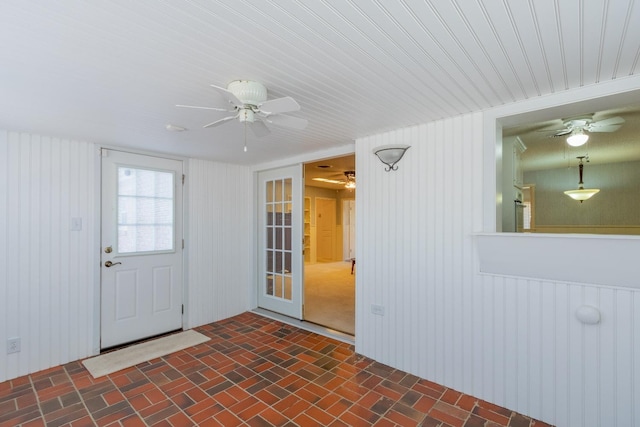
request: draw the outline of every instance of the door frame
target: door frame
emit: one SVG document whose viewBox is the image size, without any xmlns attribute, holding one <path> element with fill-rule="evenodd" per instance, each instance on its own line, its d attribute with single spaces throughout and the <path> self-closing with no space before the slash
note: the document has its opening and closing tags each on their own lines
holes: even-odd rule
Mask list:
<svg viewBox="0 0 640 427">
<path fill-rule="evenodd" d="M 96 247 L 94 254 L 93 281 L 92 291 L 93 295 L 93 317 L 91 348 L 91 355 L 98 355 L 101 351 L 101 252 L 102 204 L 101 198 L 102 192 L 102 149 L 120 151 L 140 155 L 144 155 L 182 161 L 183 173 L 186 178 L 183 186 L 182 209 L 182 237 L 185 241 L 185 246 L 182 252 L 182 260 L 183 264 L 182 275 L 183 284 L 182 288 L 184 311 L 182 318 L 183 329 L 192 328 L 189 322 L 188 277 L 188 246 L 187 241 L 189 226 L 188 220 L 189 164 L 187 157 L 172 155 L 105 144 L 95 144 L 94 167 L 94 193 L 101 196 L 95 198 L 93 209 L 94 226 L 92 230 Z"/>
</svg>

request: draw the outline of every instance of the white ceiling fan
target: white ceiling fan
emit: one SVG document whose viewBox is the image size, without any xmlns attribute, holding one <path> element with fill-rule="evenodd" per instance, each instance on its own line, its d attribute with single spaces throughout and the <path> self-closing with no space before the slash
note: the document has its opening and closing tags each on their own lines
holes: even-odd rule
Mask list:
<svg viewBox="0 0 640 427">
<path fill-rule="evenodd" d="M 324 177 L 316 177 L 312 178 L 313 181 L 317 181 L 331 184 L 344 185 L 344 187 L 348 189 L 352 189 L 356 188 L 355 175 L 355 171 L 351 170 L 347 170 L 342 172 L 328 175 Z"/>
<path fill-rule="evenodd" d="M 305 128 L 308 122 L 306 119 L 285 115 L 283 113 L 301 110 L 299 105 L 292 97 L 285 97 L 267 100 L 267 90 L 265 86 L 258 82 L 247 80 L 237 80 L 229 83 L 226 89 L 215 85 L 210 85 L 227 101 L 228 105 L 224 107 L 212 107 L 185 105 L 177 104 L 178 107 L 201 109 L 232 113 L 230 115 L 205 125 L 204 128 L 214 127 L 235 119 L 249 126 L 255 135 L 261 137 L 271 133 L 266 124 L 292 128 L 300 130 Z"/>
<path fill-rule="evenodd" d="M 558 137 L 567 136 L 567 144 L 574 146 L 579 146 L 583 144 L 588 140 L 588 135 L 584 132 L 613 132 L 618 130 L 626 120 L 618 116 L 597 121 L 593 121 L 593 114 L 588 114 L 562 119 L 564 128 L 560 129 L 540 130 L 543 132 L 555 132 L 549 136 L 553 138 Z"/>
</svg>

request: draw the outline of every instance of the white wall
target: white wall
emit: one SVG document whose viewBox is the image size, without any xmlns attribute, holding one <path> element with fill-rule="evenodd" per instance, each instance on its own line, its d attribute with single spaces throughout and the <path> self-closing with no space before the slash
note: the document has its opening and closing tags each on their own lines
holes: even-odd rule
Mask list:
<svg viewBox="0 0 640 427">
<path fill-rule="evenodd" d="M 0 131 L 0 276 L 0 382 L 96 354 L 99 341 L 99 273 L 99 191 L 99 150 L 95 144 L 23 133 Z M 186 238 L 188 275 L 185 329 L 239 314 L 247 309 L 250 271 L 250 205 L 249 191 L 251 175 L 248 168 L 190 159 L 188 166 L 187 226 L 191 228 Z M 5 349 L 7 338 L 21 338 L 21 352 L 7 355 Z M 71 218 L 82 218 L 82 231 L 70 231 Z"/>
<path fill-rule="evenodd" d="M 364 138 L 356 142 L 356 165 L 358 176 L 356 235 L 359 267 L 356 282 L 356 351 L 383 363 L 559 426 L 631 426 L 640 424 L 640 316 L 635 314 L 640 306 L 640 292 L 630 289 L 575 283 L 480 274 L 473 234 L 489 224 L 495 224 L 495 214 L 487 220 L 486 213 L 495 208 L 495 195 L 487 194 L 488 189 L 495 188 L 495 180 L 483 182 L 493 164 L 486 162 L 484 113 L 476 113 Z M 394 172 L 384 172 L 384 166 L 372 153 L 373 147 L 394 142 L 412 145 Z M 574 317 L 575 309 L 584 304 L 599 307 L 603 319 L 599 325 L 584 325 Z M 372 315 L 371 303 L 385 306 L 385 316 Z M 493 207 L 484 206 L 488 199 Z"/>
<path fill-rule="evenodd" d="M 249 293 L 252 264 L 249 257 L 250 249 L 249 244 L 252 230 L 250 210 L 253 206 L 249 197 L 251 181 L 251 174 L 247 167 L 224 164 L 204 160 L 190 159 L 188 166 L 188 237 L 186 243 L 188 266 L 187 324 L 190 328 L 230 317 L 243 312 L 249 308 Z"/>
<path fill-rule="evenodd" d="M 100 194 L 95 194 L 97 149 L 91 143 L 12 132 L 0 131 L 0 251 L 0 381 L 48 368 L 91 355 L 94 342 L 94 280 L 98 270 L 98 241 L 94 234 L 96 222 L 96 204 Z M 21 338 L 21 352 L 7 355 L 5 349 L 7 338 Z M 82 231 L 70 231 L 71 218 L 82 218 Z"/>
</svg>

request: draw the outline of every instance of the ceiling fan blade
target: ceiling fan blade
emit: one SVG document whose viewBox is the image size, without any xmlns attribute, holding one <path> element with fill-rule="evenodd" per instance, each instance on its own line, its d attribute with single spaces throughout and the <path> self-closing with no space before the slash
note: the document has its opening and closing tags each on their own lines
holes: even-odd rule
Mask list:
<svg viewBox="0 0 640 427">
<path fill-rule="evenodd" d="M 557 128 L 555 129 L 541 129 L 534 131 L 537 132 L 560 132 L 565 130 L 569 130 L 566 128 L 559 129 Z"/>
<path fill-rule="evenodd" d="M 244 105 L 243 102 L 238 99 L 235 94 L 225 88 L 220 87 L 215 85 L 211 85 L 211 87 L 215 89 L 217 91 L 231 104 L 235 107 L 241 107 Z"/>
<path fill-rule="evenodd" d="M 223 109 L 225 108 L 210 107 L 198 106 L 186 105 L 176 104 L 176 107 L 187 108 L 199 109 L 203 109 L 216 111 L 225 112 L 232 111 L 234 110 Z"/>
<path fill-rule="evenodd" d="M 611 118 L 602 120 L 589 124 L 586 129 L 591 132 L 613 132 L 618 130 L 625 121 L 622 117 L 617 116 Z"/>
<path fill-rule="evenodd" d="M 618 130 L 621 126 L 622 125 L 611 125 L 599 126 L 595 126 L 591 125 L 586 129 L 590 132 L 613 132 Z"/>
<path fill-rule="evenodd" d="M 213 122 L 203 126 L 203 128 L 215 127 L 225 122 L 230 120 L 235 119 L 239 116 L 237 115 L 233 116 L 229 116 L 219 120 Z"/>
<path fill-rule="evenodd" d="M 300 106 L 293 98 L 289 97 L 283 97 L 275 99 L 266 101 L 259 105 L 260 111 L 266 114 L 273 114 L 296 111 L 300 110 Z"/>
<path fill-rule="evenodd" d="M 591 123 L 590 127 L 591 126 L 599 126 L 597 127 L 603 126 L 616 125 L 620 125 L 625 122 L 625 119 L 619 116 L 618 116 L 610 118 L 601 120 Z"/>
<path fill-rule="evenodd" d="M 252 131 L 256 137 L 262 137 L 267 135 L 271 132 L 270 131 L 266 125 L 261 121 L 257 120 L 249 124 Z"/>
<path fill-rule="evenodd" d="M 308 120 L 296 117 L 283 115 L 273 115 L 263 119 L 268 123 L 273 124 L 277 126 L 281 126 L 288 127 L 301 130 L 305 128 L 308 124 Z"/>
<path fill-rule="evenodd" d="M 570 129 L 563 129 L 558 131 L 552 136 L 556 137 L 563 136 L 571 133 L 573 131 Z"/>
</svg>

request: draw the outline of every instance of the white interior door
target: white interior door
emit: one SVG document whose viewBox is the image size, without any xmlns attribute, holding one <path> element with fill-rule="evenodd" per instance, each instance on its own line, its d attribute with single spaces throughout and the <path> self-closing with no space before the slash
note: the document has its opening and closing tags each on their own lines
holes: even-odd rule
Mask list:
<svg viewBox="0 0 640 427">
<path fill-rule="evenodd" d="M 102 149 L 102 222 L 101 251 L 101 348 L 107 348 L 134 341 L 182 328 L 182 162 L 174 160 Z"/>
<path fill-rule="evenodd" d="M 302 164 L 258 173 L 259 194 L 258 207 L 259 224 L 258 285 L 258 305 L 263 308 L 302 320 L 302 309 L 303 299 L 302 295 L 303 255 L 302 234 L 303 220 Z"/>
<path fill-rule="evenodd" d="M 316 238 L 317 262 L 332 262 L 337 260 L 335 254 L 336 226 L 336 199 L 315 197 L 317 240 Z"/>
<path fill-rule="evenodd" d="M 342 214 L 343 220 L 343 258 L 346 260 L 354 259 L 356 257 L 355 252 L 355 199 L 343 199 L 342 204 L 343 210 Z"/>
</svg>

